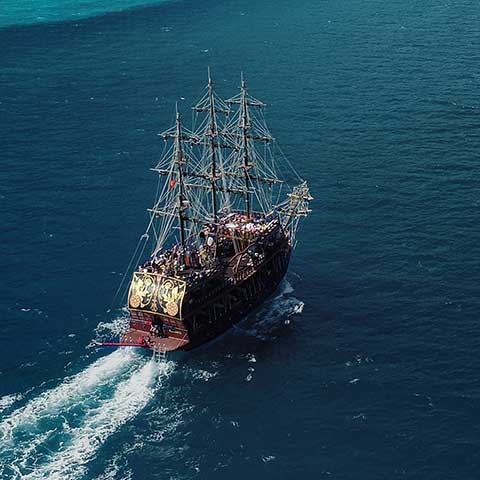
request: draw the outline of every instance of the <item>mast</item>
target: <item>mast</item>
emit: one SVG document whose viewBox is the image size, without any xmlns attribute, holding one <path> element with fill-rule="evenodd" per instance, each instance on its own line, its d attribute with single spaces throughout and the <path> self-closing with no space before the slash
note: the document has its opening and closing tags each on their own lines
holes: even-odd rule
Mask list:
<svg viewBox="0 0 480 480">
<path fill-rule="evenodd" d="M 183 126 L 177 105 L 174 125 L 169 129 L 159 134 L 166 140 L 173 140 L 172 148 L 167 150 L 156 167 L 151 169 L 162 176 L 167 177 L 167 183 L 157 199 L 153 209 L 147 209 L 156 217 L 165 217 L 177 220 L 180 233 L 180 241 L 182 246 L 186 245 L 187 237 L 191 232 L 192 225 L 201 225 L 205 223 L 205 218 L 202 200 L 192 192 L 196 190 L 206 190 L 210 192 L 214 186 L 215 201 L 213 205 L 215 216 L 218 216 L 218 203 L 216 195 L 219 191 L 226 191 L 216 184 L 218 177 L 216 161 L 218 155 L 215 151 L 219 146 L 212 137 L 215 164 L 210 167 L 210 158 L 208 158 L 209 166 L 202 166 L 191 152 L 189 147 L 204 146 L 210 150 L 211 146 L 208 137 L 213 130 L 214 137 L 217 133 L 217 125 L 215 121 L 215 112 L 221 111 L 218 106 L 218 99 L 211 88 L 194 110 L 209 112 L 209 93 L 213 94 L 214 98 L 213 109 L 213 122 L 206 117 L 201 134 L 188 130 Z M 157 248 L 165 241 L 169 234 L 172 223 L 167 222 L 160 227 L 161 241 L 157 241 Z M 205 157 L 210 157 L 210 151 Z M 214 176 L 210 173 L 212 168 Z M 220 108 L 222 103 L 220 99 Z"/>
<path fill-rule="evenodd" d="M 185 207 L 184 204 L 185 196 L 184 192 L 183 171 L 184 156 L 182 143 L 181 122 L 180 114 L 177 107 L 176 113 L 175 136 L 175 161 L 177 168 L 179 185 L 178 194 L 178 213 L 180 232 L 180 238 L 182 246 L 185 246 L 185 220 L 184 211 Z"/>
<path fill-rule="evenodd" d="M 245 80 L 242 72 L 240 93 L 226 101 L 226 105 L 238 104 L 238 109 L 234 115 L 231 123 L 227 125 L 224 135 L 227 139 L 231 139 L 236 142 L 238 155 L 236 158 L 238 162 L 234 167 L 234 171 L 225 171 L 225 176 L 242 180 L 242 194 L 245 200 L 245 209 L 247 217 L 251 217 L 252 209 L 252 193 L 259 198 L 258 189 L 256 188 L 257 182 L 270 185 L 283 182 L 277 176 L 273 169 L 268 167 L 265 161 L 255 148 L 255 142 L 263 142 L 267 144 L 273 141 L 264 122 L 262 115 L 251 114 L 250 108 L 263 109 L 266 105 L 248 94 Z M 251 176 L 251 169 L 255 169 L 254 174 Z"/>
<path fill-rule="evenodd" d="M 221 157 L 220 148 L 229 147 L 221 140 L 218 127 L 217 113 L 226 114 L 229 112 L 229 108 L 221 98 L 214 92 L 213 83 L 210 72 L 210 68 L 208 68 L 208 82 L 206 92 L 199 101 L 192 109 L 196 112 L 207 113 L 199 128 L 196 132 L 197 138 L 194 143 L 194 145 L 206 147 L 207 151 L 208 165 L 205 165 L 205 170 L 201 172 L 197 171 L 197 175 L 201 175 L 209 184 L 207 189 L 210 190 L 211 198 L 212 218 L 215 223 L 218 219 L 218 213 L 221 206 L 219 203 L 219 192 L 225 192 L 225 189 L 218 185 L 217 181 L 221 178 L 224 172 L 219 170 L 219 165 L 221 168 Z"/>
<path fill-rule="evenodd" d="M 243 167 L 244 173 L 245 192 L 246 214 L 248 218 L 250 218 L 251 212 L 250 186 L 249 175 L 249 169 L 250 167 L 249 163 L 248 140 L 248 129 L 250 125 L 248 111 L 248 102 L 247 97 L 246 84 L 243 78 L 243 74 L 242 72 L 241 85 L 240 108 L 240 115 L 239 124 L 242 134 Z"/>
<path fill-rule="evenodd" d="M 223 177 L 222 161 L 220 149 L 228 146 L 221 141 L 216 113 L 226 114 L 230 108 L 214 92 L 212 79 L 209 72 L 206 91 L 200 101 L 193 107 L 193 111 L 206 113 L 197 131 L 190 131 L 183 126 L 180 115 L 177 108 L 175 123 L 171 128 L 160 134 L 165 141 L 169 139 L 173 140 L 173 147 L 167 150 L 156 167 L 151 169 L 161 175 L 167 177 L 167 182 L 157 199 L 153 209 L 147 209 L 156 217 L 166 217 L 167 219 L 161 226 L 156 248 L 158 249 L 168 237 L 172 223 L 174 219 L 178 222 L 181 244 L 185 246 L 188 236 L 196 225 L 204 225 L 206 221 L 218 221 L 218 213 L 221 207 L 219 193 L 242 193 L 228 185 L 219 185 L 218 180 Z M 211 199 L 212 212 L 206 212 L 203 194 L 195 192 L 207 191 Z M 198 147 L 202 148 L 202 154 L 197 156 L 193 150 Z"/>
<path fill-rule="evenodd" d="M 215 138 L 217 135 L 217 131 L 215 115 L 215 100 L 213 92 L 213 84 L 210 73 L 210 68 L 208 68 L 208 84 L 209 106 L 209 130 L 210 142 L 211 164 L 211 184 L 212 206 L 213 219 L 216 224 L 217 220 L 218 210 L 217 204 L 216 185 L 216 163 Z"/>
</svg>

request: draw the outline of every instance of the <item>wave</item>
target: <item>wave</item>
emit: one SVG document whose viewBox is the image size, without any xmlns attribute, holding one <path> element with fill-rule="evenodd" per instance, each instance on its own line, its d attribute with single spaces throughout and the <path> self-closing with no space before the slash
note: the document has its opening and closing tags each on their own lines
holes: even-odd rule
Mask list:
<svg viewBox="0 0 480 480">
<path fill-rule="evenodd" d="M 47 463 L 23 478 L 31 480 L 74 480 L 84 475 L 86 471 L 86 465 L 93 457 L 102 444 L 122 425 L 136 416 L 154 395 L 161 382 L 156 382 L 158 373 L 168 374 L 171 369 L 171 363 L 160 364 L 161 371 L 156 367 L 160 366 L 152 359 L 140 368 L 134 371 L 124 383 L 119 384 L 112 398 L 103 402 L 100 407 L 89 414 L 82 425 L 71 432 L 72 438 L 66 447 L 58 450 Z"/>
<path fill-rule="evenodd" d="M 85 0 L 73 2 L 66 0 L 31 0 L 27 2 L 19 2 L 16 0 L 3 0 L 0 4 L 0 28 L 5 27 L 43 23 L 55 22 L 72 21 L 112 13 L 123 11 L 135 8 L 151 6 L 164 3 L 172 0 L 125 0 L 121 2 L 102 2 L 99 0 Z"/>
<path fill-rule="evenodd" d="M 0 414 L 8 409 L 23 398 L 23 394 L 10 394 L 12 395 L 8 395 L 1 397 L 0 398 Z"/>
<path fill-rule="evenodd" d="M 159 365 L 130 349 L 121 349 L 99 359 L 78 374 L 64 380 L 60 385 L 44 392 L 4 417 L 0 422 L 0 478 L 45 479 L 77 479 L 83 475 L 87 464 L 95 455 L 100 446 L 122 425 L 136 416 L 153 396 L 160 383 L 157 379 L 171 371 L 172 362 Z"/>
<path fill-rule="evenodd" d="M 10 440 L 11 442 L 17 429 L 27 426 L 34 428 L 41 419 L 65 407 L 71 406 L 72 398 L 76 399 L 77 403 L 90 394 L 91 390 L 96 389 L 106 382 L 110 381 L 111 377 L 121 372 L 132 360 L 134 353 L 128 350 L 117 350 L 111 354 L 99 359 L 83 371 L 78 374 L 66 379 L 58 386 L 41 394 L 32 400 L 23 407 L 16 410 L 0 422 L 0 454 Z"/>
<path fill-rule="evenodd" d="M 97 326 L 94 332 L 94 337 L 95 341 L 106 340 L 110 340 L 114 338 L 120 337 L 128 328 L 129 324 L 129 316 L 127 308 L 123 308 L 119 314 L 111 321 L 100 322 Z"/>
<path fill-rule="evenodd" d="M 294 315 L 299 315 L 303 312 L 304 302 L 300 300 L 293 295 L 294 289 L 290 282 L 285 279 L 280 286 L 279 291 L 273 299 L 268 301 L 256 314 L 253 318 L 243 324 L 235 326 L 236 330 L 264 341 L 274 340 L 283 328 L 291 323 L 291 320 Z"/>
</svg>

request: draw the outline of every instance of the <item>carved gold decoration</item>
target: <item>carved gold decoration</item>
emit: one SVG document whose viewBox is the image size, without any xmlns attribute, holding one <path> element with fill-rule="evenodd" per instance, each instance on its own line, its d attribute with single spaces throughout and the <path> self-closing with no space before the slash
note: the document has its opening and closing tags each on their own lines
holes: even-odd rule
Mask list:
<svg viewBox="0 0 480 480">
<path fill-rule="evenodd" d="M 141 298 L 137 294 L 133 294 L 130 298 L 130 306 L 133 308 L 137 308 L 140 306 L 141 302 Z"/>
<path fill-rule="evenodd" d="M 167 304 L 166 309 L 169 316 L 175 317 L 178 313 L 178 306 L 176 303 L 170 302 L 172 303 Z"/>
<path fill-rule="evenodd" d="M 129 304 L 130 308 L 152 313 L 161 313 L 177 319 L 181 319 L 181 307 L 187 284 L 183 281 L 175 278 L 167 277 L 158 274 L 139 272 L 134 272 L 129 294 Z"/>
</svg>

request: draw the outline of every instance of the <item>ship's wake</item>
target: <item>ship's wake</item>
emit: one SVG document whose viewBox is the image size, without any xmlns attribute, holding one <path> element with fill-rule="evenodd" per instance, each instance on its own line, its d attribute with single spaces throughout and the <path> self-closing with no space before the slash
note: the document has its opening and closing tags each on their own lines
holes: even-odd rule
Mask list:
<svg viewBox="0 0 480 480">
<path fill-rule="evenodd" d="M 277 294 L 270 300 L 252 317 L 236 328 L 245 334 L 250 335 L 264 341 L 274 340 L 284 330 L 285 326 L 290 324 L 293 316 L 303 313 L 304 303 L 293 295 L 294 289 L 288 280 L 284 280 L 281 285 Z"/>
<path fill-rule="evenodd" d="M 75 480 L 86 477 L 90 463 L 98 456 L 100 448 L 125 424 L 137 416 L 144 408 L 171 374 L 174 366 L 173 362 L 157 363 L 140 352 L 128 348 L 115 351 L 98 359 L 76 374 L 62 380 L 58 385 L 30 398 L 31 393 L 9 395 L 0 399 L 0 479 L 5 480 Z M 245 334 L 268 341 L 280 335 L 292 317 L 302 311 L 304 303 L 293 296 L 293 287 L 285 280 L 280 290 L 255 316 L 238 328 Z M 125 325 L 123 317 L 110 323 L 100 324 L 95 332 L 96 337 L 118 335 Z M 217 374 L 201 369 L 193 373 L 193 381 L 209 381 Z M 180 414 L 176 410 L 172 415 Z M 116 467 L 116 459 L 112 468 Z"/>
<path fill-rule="evenodd" d="M 146 405 L 173 369 L 172 362 L 158 363 L 128 349 L 116 351 L 99 359 L 79 373 L 66 379 L 59 385 L 44 392 L 13 411 L 0 417 L 0 478 L 5 479 L 53 480 L 60 479 L 64 480 L 77 479 L 84 475 L 88 464 L 95 456 L 100 447 L 124 424 L 135 417 Z"/>
</svg>

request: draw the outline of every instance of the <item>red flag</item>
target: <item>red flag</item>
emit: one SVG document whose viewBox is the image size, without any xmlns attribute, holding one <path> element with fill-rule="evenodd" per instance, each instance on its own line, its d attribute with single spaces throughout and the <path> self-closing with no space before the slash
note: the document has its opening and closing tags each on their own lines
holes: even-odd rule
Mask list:
<svg viewBox="0 0 480 480">
<path fill-rule="evenodd" d="M 169 189 L 173 189 L 175 187 L 176 183 L 176 179 L 172 178 L 169 183 Z"/>
</svg>

